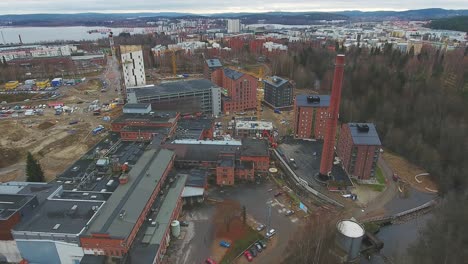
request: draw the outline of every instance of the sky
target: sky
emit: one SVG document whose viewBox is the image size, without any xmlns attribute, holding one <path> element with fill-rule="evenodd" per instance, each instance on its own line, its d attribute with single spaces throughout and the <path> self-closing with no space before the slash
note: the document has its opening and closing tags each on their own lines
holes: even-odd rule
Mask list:
<svg viewBox="0 0 468 264">
<path fill-rule="evenodd" d="M 331 11 L 354 10 L 370 11 L 383 10 L 393 10 L 398 11 L 403 10 L 428 8 L 463 9 L 468 9 L 468 0 L 462 0 L 346 0 L 236 0 L 78 0 L 0 0 L 0 14 L 19 14 L 42 13 L 73 13 L 90 12 L 113 13 L 148 12 L 185 12 L 201 14 L 232 12 L 257 12 L 280 11 Z"/>
</svg>

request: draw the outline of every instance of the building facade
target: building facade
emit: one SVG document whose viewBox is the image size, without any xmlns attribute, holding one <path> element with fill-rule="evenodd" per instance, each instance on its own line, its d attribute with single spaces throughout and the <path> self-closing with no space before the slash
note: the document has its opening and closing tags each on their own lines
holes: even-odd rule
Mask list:
<svg viewBox="0 0 468 264">
<path fill-rule="evenodd" d="M 337 155 L 341 160 L 344 170 L 351 176 L 363 180 L 367 180 L 373 178 L 375 175 L 377 163 L 380 153 L 381 143 L 374 125 L 370 123 L 350 123 L 342 125 L 338 142 L 337 151 Z"/>
<path fill-rule="evenodd" d="M 328 109 L 330 104 L 330 95 L 296 95 L 294 103 L 294 118 L 293 122 L 294 128 L 294 133 L 296 138 L 305 139 L 323 139 L 326 132 L 326 121 L 329 117 Z"/>
<path fill-rule="evenodd" d="M 212 75 L 215 70 L 222 68 L 222 64 L 219 59 L 209 59 L 205 61 L 204 68 L 204 78 L 207 79 L 211 80 L 214 83 L 219 86 L 222 86 L 222 76 L 218 76 L 222 72 L 220 72 L 216 75 Z"/>
<path fill-rule="evenodd" d="M 222 105 L 224 113 L 241 112 L 246 110 L 255 109 L 257 104 L 257 100 L 256 96 L 257 90 L 257 79 L 253 76 L 236 71 L 228 68 L 215 70 L 218 71 L 222 71 L 222 82 L 223 92 Z M 217 76 L 216 71 L 213 75 Z"/>
<path fill-rule="evenodd" d="M 227 22 L 227 32 L 230 33 L 239 33 L 241 28 L 240 20 L 238 19 L 228 19 Z"/>
<path fill-rule="evenodd" d="M 263 79 L 264 85 L 264 102 L 272 107 L 277 108 L 287 108 L 293 106 L 294 91 L 294 87 L 292 83 L 288 80 L 277 76 L 267 77 L 264 81 Z"/>
<path fill-rule="evenodd" d="M 123 75 L 125 84 L 125 87 L 130 87 L 141 86 L 146 85 L 146 78 L 144 64 L 143 54 L 141 46 L 131 45 L 126 45 L 128 46 L 122 45 L 124 46 L 120 46 L 121 54 L 121 59 L 123 71 Z"/>
</svg>

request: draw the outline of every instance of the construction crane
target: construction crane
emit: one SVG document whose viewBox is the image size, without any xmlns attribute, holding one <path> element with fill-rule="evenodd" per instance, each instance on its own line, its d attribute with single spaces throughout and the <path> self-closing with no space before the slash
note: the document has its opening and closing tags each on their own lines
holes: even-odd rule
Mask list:
<svg viewBox="0 0 468 264">
<path fill-rule="evenodd" d="M 162 54 L 171 53 L 171 56 L 172 72 L 175 77 L 177 74 L 177 69 L 176 56 L 176 52 L 180 50 L 181 49 L 167 49 L 163 51 L 162 50 Z"/>
</svg>

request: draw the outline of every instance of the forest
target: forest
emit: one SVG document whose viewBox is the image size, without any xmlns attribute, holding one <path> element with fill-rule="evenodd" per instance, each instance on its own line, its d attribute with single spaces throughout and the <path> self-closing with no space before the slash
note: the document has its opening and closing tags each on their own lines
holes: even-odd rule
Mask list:
<svg viewBox="0 0 468 264">
<path fill-rule="evenodd" d="M 468 32 L 468 16 L 455 16 L 457 17 L 453 17 L 435 20 L 431 21 L 428 26 L 429 27 L 433 29 L 438 29 L 453 30 L 457 31 Z"/>
<path fill-rule="evenodd" d="M 467 259 L 468 232 L 460 233 L 468 219 L 467 211 L 460 207 L 467 202 L 468 169 L 468 48 L 445 52 L 425 46 L 418 55 L 412 48 L 407 54 L 393 49 L 390 45 L 375 49 L 355 48 L 345 51 L 338 47 L 339 51 L 346 54 L 345 78 L 343 88 L 340 115 L 340 122 L 374 122 L 384 147 L 404 157 L 427 170 L 437 182 L 445 201 L 423 233 L 421 240 L 408 251 L 410 261 L 404 263 L 457 263 L 440 261 L 440 252 L 432 250 L 438 246 L 445 250 L 448 246 L 447 242 L 456 239 L 449 244 L 454 249 L 447 260 Z M 295 81 L 298 88 L 312 88 L 317 80 L 321 82 L 319 93 L 330 93 L 333 70 L 333 57 L 337 54 L 329 49 L 296 46 L 286 55 L 279 55 L 271 59 L 273 73 L 291 78 Z M 424 253 L 426 262 L 420 262 L 417 257 Z M 434 241 L 430 238 L 441 238 L 443 233 L 443 240 Z M 446 213 L 447 207 L 452 208 L 451 214 Z"/>
</svg>

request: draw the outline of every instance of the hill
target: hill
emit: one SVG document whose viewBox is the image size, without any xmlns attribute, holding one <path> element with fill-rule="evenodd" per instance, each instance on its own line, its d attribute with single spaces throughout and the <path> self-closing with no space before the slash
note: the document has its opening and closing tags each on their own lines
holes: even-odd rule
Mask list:
<svg viewBox="0 0 468 264">
<path fill-rule="evenodd" d="M 468 16 L 457 16 L 459 17 L 454 17 L 442 19 L 434 20 L 430 22 L 427 26 L 433 29 L 437 29 L 454 30 L 459 31 L 468 32 Z"/>
<path fill-rule="evenodd" d="M 349 11 L 335 12 L 335 13 L 347 16 L 354 20 L 380 21 L 387 20 L 425 20 L 451 17 L 455 16 L 468 15 L 468 10 L 450 10 L 438 8 L 433 8 L 429 9 L 410 10 L 404 11 L 375 11 L 371 12 L 353 11 Z"/>
</svg>

